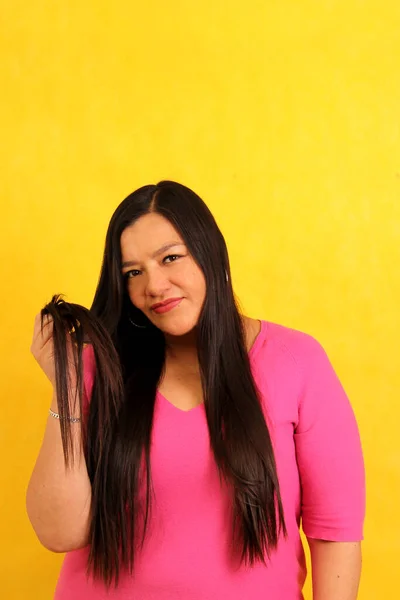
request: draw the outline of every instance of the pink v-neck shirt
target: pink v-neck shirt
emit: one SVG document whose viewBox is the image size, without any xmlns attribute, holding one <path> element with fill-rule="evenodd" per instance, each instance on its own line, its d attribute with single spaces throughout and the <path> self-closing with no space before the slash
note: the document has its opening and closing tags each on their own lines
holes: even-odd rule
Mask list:
<svg viewBox="0 0 400 600">
<path fill-rule="evenodd" d="M 89 547 L 67 553 L 61 569 L 54 598 L 58 600 L 246 600 L 300 600 L 306 573 L 305 560 L 299 530 L 301 524 L 306 537 L 339 542 L 362 541 L 365 512 L 365 473 L 359 433 L 355 417 L 347 396 L 322 346 L 310 335 L 262 320 L 261 330 L 249 354 L 254 378 L 262 397 L 263 408 L 273 443 L 288 535 L 287 539 L 282 538 L 267 565 L 240 566 L 231 559 L 231 507 L 228 490 L 221 483 L 211 449 L 204 404 L 183 412 L 157 393 L 152 439 L 151 462 L 154 493 L 151 517 L 144 546 L 138 555 L 133 574 L 123 573 L 119 588 L 107 594 L 102 584 L 86 578 L 85 570 Z M 85 363 L 85 383 L 89 396 L 93 381 L 93 353 L 89 345 Z"/>
</svg>

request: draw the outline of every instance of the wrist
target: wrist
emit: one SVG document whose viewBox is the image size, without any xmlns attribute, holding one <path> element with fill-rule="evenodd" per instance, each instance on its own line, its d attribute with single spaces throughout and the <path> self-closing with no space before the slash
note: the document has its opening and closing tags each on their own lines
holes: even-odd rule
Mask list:
<svg viewBox="0 0 400 600">
<path fill-rule="evenodd" d="M 51 417 L 60 421 L 61 420 L 66 420 L 73 423 L 78 423 L 82 421 L 82 418 L 80 417 L 68 416 L 70 417 L 61 417 L 58 413 L 54 411 L 50 408 L 49 410 L 49 414 Z"/>
<path fill-rule="evenodd" d="M 76 391 L 72 391 L 70 395 L 69 402 L 69 411 L 71 417 L 78 417 L 79 409 L 79 397 Z M 57 397 L 55 390 L 54 389 L 52 396 L 50 407 L 51 410 L 59 415 L 59 409 Z"/>
</svg>

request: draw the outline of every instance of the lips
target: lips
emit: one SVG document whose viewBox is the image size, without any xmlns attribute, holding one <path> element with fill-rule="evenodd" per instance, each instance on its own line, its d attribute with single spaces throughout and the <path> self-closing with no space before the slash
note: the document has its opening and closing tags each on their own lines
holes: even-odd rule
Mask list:
<svg viewBox="0 0 400 600">
<path fill-rule="evenodd" d="M 155 312 L 159 314 L 162 313 L 167 312 L 178 306 L 183 299 L 184 298 L 174 298 L 167 300 L 164 302 L 155 304 L 151 308 Z"/>
</svg>

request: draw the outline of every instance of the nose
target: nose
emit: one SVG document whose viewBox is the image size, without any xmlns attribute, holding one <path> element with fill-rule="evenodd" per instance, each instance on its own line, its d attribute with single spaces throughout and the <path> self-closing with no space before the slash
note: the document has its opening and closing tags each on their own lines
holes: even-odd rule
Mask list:
<svg viewBox="0 0 400 600">
<path fill-rule="evenodd" d="M 161 298 L 165 295 L 168 290 L 170 286 L 169 280 L 161 270 L 156 268 L 149 271 L 147 275 L 146 290 L 146 294 L 153 297 L 157 298 Z"/>
</svg>

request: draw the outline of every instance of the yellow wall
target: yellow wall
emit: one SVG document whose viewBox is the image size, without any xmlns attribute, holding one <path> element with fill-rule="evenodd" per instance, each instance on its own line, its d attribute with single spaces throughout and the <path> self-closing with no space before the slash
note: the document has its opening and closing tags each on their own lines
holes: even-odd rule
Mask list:
<svg viewBox="0 0 400 600">
<path fill-rule="evenodd" d="M 235 287 L 248 314 L 306 330 L 323 342 L 353 402 L 363 439 L 368 479 L 368 510 L 360 600 L 398 599 L 398 562 L 400 555 L 399 353 L 400 163 L 400 3 L 396 0 L 279 0 L 123 1 L 15 2 L 3 2 L 1 54 L 1 246 L 0 277 L 2 284 L 0 488 L 1 582 L 4 599 L 51 598 L 62 557 L 40 547 L 25 514 L 25 490 L 44 432 L 51 391 L 29 352 L 34 316 L 54 292 L 64 292 L 71 301 L 90 304 L 97 280 L 106 226 L 115 206 L 135 187 L 164 178 L 178 179 L 201 194 L 215 214 L 229 243 Z"/>
</svg>

